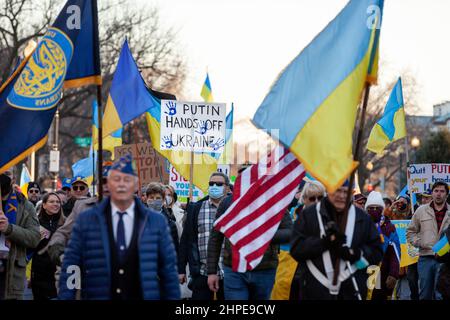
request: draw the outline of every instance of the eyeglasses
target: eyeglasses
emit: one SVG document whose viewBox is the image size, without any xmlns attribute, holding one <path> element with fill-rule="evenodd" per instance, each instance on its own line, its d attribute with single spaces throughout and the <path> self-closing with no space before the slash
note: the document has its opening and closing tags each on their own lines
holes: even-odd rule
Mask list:
<svg viewBox="0 0 450 320">
<path fill-rule="evenodd" d="M 321 201 L 323 198 L 323 196 L 312 196 L 307 199 L 311 202 L 312 202 Z"/>
<path fill-rule="evenodd" d="M 30 193 L 35 194 L 39 194 L 40 191 L 37 189 L 31 189 L 27 192 Z"/>
<path fill-rule="evenodd" d="M 83 191 L 87 188 L 84 186 L 72 186 L 72 189 L 75 191 Z"/>
<path fill-rule="evenodd" d="M 209 186 L 215 186 L 213 185 L 219 186 L 219 187 L 224 185 L 226 183 L 220 182 L 214 182 L 210 181 L 209 184 Z"/>
</svg>

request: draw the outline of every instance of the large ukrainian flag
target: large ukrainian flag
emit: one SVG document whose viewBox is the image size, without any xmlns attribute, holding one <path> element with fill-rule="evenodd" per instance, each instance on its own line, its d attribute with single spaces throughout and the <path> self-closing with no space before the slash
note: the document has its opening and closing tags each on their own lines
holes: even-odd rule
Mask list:
<svg viewBox="0 0 450 320">
<path fill-rule="evenodd" d="M 105 138 L 123 127 L 127 123 L 143 114 L 149 109 L 159 105 L 151 95 L 142 77 L 130 51 L 127 40 L 125 40 L 121 52 L 111 87 L 103 119 L 103 138 Z"/>
<path fill-rule="evenodd" d="M 70 66 L 74 74 L 82 75 L 82 72 L 75 72 L 76 68 L 71 66 L 79 65 L 79 57 L 73 54 L 82 51 L 76 50 L 81 38 L 88 37 L 92 39 L 93 28 L 85 28 L 84 24 L 93 19 L 93 8 L 90 0 L 68 0 L 53 25 L 46 33 L 39 43 L 32 55 L 27 57 L 4 84 L 0 88 L 0 173 L 13 166 L 46 144 L 48 131 L 53 119 L 58 104 L 61 98 L 64 82 L 67 78 Z M 79 17 L 80 23 L 76 22 Z"/>
<path fill-rule="evenodd" d="M 366 84 L 377 82 L 378 41 L 383 9 L 384 0 L 351 0 L 339 14 L 293 61 L 283 72 L 273 86 L 254 116 L 253 121 L 257 127 L 271 130 L 279 128 L 279 140 L 293 152 L 311 174 L 325 185 L 329 191 L 335 191 L 358 165 L 352 158 L 352 136 L 354 129 L 358 104 Z"/>
<path fill-rule="evenodd" d="M 121 146 L 123 141 L 122 138 L 122 134 L 123 128 L 121 128 L 106 137 L 104 137 L 102 142 L 103 150 L 108 150 L 111 154 L 111 160 L 114 160 L 114 148 Z M 98 150 L 98 111 L 98 104 L 95 99 L 92 106 L 93 110 L 92 131 L 92 142 L 93 150 Z"/>
<path fill-rule="evenodd" d="M 405 137 L 407 134 L 406 130 L 405 117 L 404 103 L 402 89 L 402 82 L 400 77 L 392 92 L 385 108 L 382 118 L 374 126 L 369 137 L 367 149 L 378 154 L 382 153 L 386 146 L 393 142 Z"/>
</svg>

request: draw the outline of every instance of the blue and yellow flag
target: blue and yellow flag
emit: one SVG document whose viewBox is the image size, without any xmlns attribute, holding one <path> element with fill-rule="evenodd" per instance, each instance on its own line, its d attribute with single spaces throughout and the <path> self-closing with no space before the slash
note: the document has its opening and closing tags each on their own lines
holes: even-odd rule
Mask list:
<svg viewBox="0 0 450 320">
<path fill-rule="evenodd" d="M 366 83 L 376 83 L 378 64 L 378 43 L 384 0 L 351 0 L 338 15 L 291 63 L 281 74 L 257 111 L 253 119 L 255 125 L 260 128 L 270 130 L 279 129 L 279 140 L 291 150 L 311 174 L 325 185 L 330 193 L 338 188 L 358 165 L 353 159 L 352 150 L 352 137 L 355 125 L 357 109 Z"/>
<path fill-rule="evenodd" d="M 227 115 L 226 119 L 226 123 L 225 144 L 224 151 L 220 154 L 212 154 L 213 157 L 218 160 L 218 164 L 231 164 L 233 160 L 233 134 L 234 108 L 234 104 L 232 104 L 232 108 L 229 114 Z"/>
<path fill-rule="evenodd" d="M 205 81 L 201 91 L 201 96 L 205 101 L 206 102 L 213 102 L 212 88 L 211 85 L 209 78 L 209 74 L 207 73 Z"/>
<path fill-rule="evenodd" d="M 450 245 L 448 239 L 446 235 L 445 235 L 433 246 L 432 250 L 439 256 L 443 256 L 449 252 L 450 250 Z"/>
<path fill-rule="evenodd" d="M 104 138 L 123 127 L 127 123 L 143 114 L 149 109 L 158 105 L 151 95 L 140 73 L 135 61 L 129 48 L 127 40 L 125 40 L 114 76 L 103 119 L 103 136 Z"/>
<path fill-rule="evenodd" d="M 75 15 L 72 20 L 68 20 L 69 25 L 71 22 L 75 27 L 82 26 L 82 30 L 74 43 L 74 48 L 73 57 L 66 76 L 66 80 L 64 84 L 64 88 L 73 88 L 88 85 L 102 85 L 99 43 L 98 20 L 97 0 L 86 0 L 83 7 L 79 10 L 75 7 L 69 7 L 73 13 L 81 13 L 79 20 Z"/>
<path fill-rule="evenodd" d="M 390 96 L 381 119 L 374 126 L 369 137 L 367 149 L 378 154 L 382 153 L 386 146 L 393 142 L 405 137 L 407 134 L 406 130 L 404 105 L 402 89 L 402 82 L 400 77 Z"/>
<path fill-rule="evenodd" d="M 22 164 L 22 170 L 20 180 L 20 188 L 22 192 L 23 195 L 27 198 L 28 198 L 28 194 L 27 192 L 28 186 L 31 181 L 31 176 L 25 164 Z"/>
<path fill-rule="evenodd" d="M 176 100 L 176 97 L 171 95 L 149 90 L 152 92 L 152 98 L 155 103 L 155 106 L 149 109 L 146 113 L 147 124 L 153 147 L 157 152 L 167 159 L 186 180 L 190 180 L 191 158 L 191 152 L 183 151 L 161 150 L 160 141 L 160 128 L 161 106 L 161 100 Z M 217 159 L 210 154 L 206 153 L 198 153 L 194 152 L 193 177 L 193 184 L 207 194 L 209 186 L 208 184 L 210 175 L 217 170 Z"/>
<path fill-rule="evenodd" d="M 114 148 L 122 145 L 122 134 L 123 128 L 121 128 L 106 137 L 103 137 L 102 145 L 103 149 L 111 152 L 111 159 L 114 160 Z M 98 104 L 95 99 L 92 106 L 93 110 L 92 131 L 92 140 L 93 150 L 98 150 Z"/>
<path fill-rule="evenodd" d="M 73 60 L 79 58 L 74 56 L 74 51 L 80 37 L 84 37 L 84 23 L 92 17 L 92 11 L 86 14 L 85 10 L 91 2 L 87 0 L 69 0 L 64 7 L 53 25 L 48 30 L 33 53 L 25 59 L 6 82 L 0 87 L 0 172 L 3 172 L 46 144 L 48 131 L 62 95 L 63 86 Z M 77 19 L 81 19 L 78 23 Z"/>
</svg>

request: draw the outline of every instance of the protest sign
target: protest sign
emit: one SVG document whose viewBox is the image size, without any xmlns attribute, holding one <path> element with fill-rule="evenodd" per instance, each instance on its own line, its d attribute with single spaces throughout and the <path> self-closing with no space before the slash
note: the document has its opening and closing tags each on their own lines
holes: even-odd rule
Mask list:
<svg viewBox="0 0 450 320">
<path fill-rule="evenodd" d="M 443 181 L 450 185 L 450 164 L 414 164 L 409 166 L 409 175 L 410 173 L 409 181 L 412 193 L 422 193 L 430 189 L 433 184 L 438 181 Z"/>
<path fill-rule="evenodd" d="M 151 143 L 137 143 L 139 144 L 125 145 L 114 148 L 115 154 L 115 158 L 117 159 L 128 154 L 131 154 L 136 164 L 136 171 L 139 175 L 141 186 L 153 182 L 161 182 L 162 177 L 162 183 L 168 184 L 169 178 L 168 164 L 166 159 L 158 154 L 152 146 Z"/>
<path fill-rule="evenodd" d="M 183 178 L 176 170 L 171 164 L 170 166 L 170 179 L 169 184 L 174 188 L 176 193 L 178 197 L 178 201 L 182 203 L 186 203 L 189 196 L 189 181 Z M 193 192 L 193 196 L 192 201 L 197 201 L 205 196 L 203 192 L 198 188 L 194 186 Z"/>
<path fill-rule="evenodd" d="M 216 103 L 198 103 L 184 102 L 169 100 L 162 100 L 161 106 L 162 106 L 160 123 L 161 125 L 161 150 L 186 151 L 217 153 L 221 153 L 224 151 L 225 139 L 226 104 Z"/>
<path fill-rule="evenodd" d="M 406 233 L 407 228 L 411 220 L 392 220 L 391 222 L 395 225 L 397 233 L 399 237 L 401 249 L 401 256 L 400 267 L 404 267 L 418 262 L 419 254 L 419 250 L 407 242 Z"/>
</svg>

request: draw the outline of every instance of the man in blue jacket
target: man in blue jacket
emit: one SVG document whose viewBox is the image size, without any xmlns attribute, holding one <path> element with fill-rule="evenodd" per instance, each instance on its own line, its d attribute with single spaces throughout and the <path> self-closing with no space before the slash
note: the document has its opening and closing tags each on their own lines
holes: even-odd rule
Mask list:
<svg viewBox="0 0 450 320">
<path fill-rule="evenodd" d="M 131 156 L 127 156 L 114 163 L 108 175 L 108 186 L 111 196 L 94 207 L 80 214 L 75 223 L 68 246 L 65 251 L 60 282 L 59 298 L 65 300 L 73 300 L 77 289 L 81 289 L 81 299 L 86 300 L 139 300 L 180 299 L 180 293 L 178 278 L 176 253 L 167 222 L 164 216 L 148 209 L 134 195 L 138 187 L 138 179 L 133 169 Z"/>
</svg>

